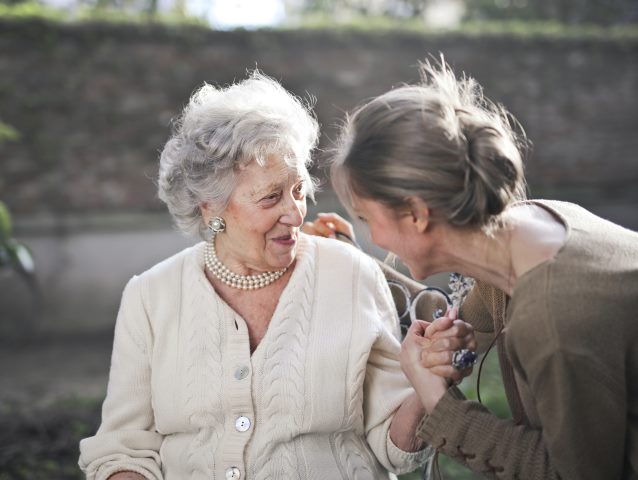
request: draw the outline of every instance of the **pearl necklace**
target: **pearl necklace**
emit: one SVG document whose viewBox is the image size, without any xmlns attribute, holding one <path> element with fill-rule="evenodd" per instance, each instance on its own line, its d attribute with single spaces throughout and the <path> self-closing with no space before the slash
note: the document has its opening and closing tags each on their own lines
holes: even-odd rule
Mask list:
<svg viewBox="0 0 638 480">
<path fill-rule="evenodd" d="M 221 262 L 217 256 L 215 246 L 215 235 L 207 244 L 205 251 L 205 266 L 213 276 L 221 281 L 230 287 L 245 290 L 254 290 L 265 287 L 278 279 L 287 271 L 288 267 L 272 272 L 266 272 L 256 275 L 240 275 L 231 271 Z"/>
</svg>

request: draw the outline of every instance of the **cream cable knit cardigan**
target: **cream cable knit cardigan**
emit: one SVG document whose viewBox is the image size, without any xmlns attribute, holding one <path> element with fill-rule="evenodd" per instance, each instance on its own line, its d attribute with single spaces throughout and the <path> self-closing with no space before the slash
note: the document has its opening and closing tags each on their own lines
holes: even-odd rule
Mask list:
<svg viewBox="0 0 638 480">
<path fill-rule="evenodd" d="M 414 470 L 427 459 L 428 449 L 411 454 L 398 449 L 389 438 L 389 427 L 395 410 L 412 391 L 399 366 L 398 320 L 384 276 L 372 259 L 342 242 L 301 235 L 296 267 L 281 297 L 264 338 L 251 357 L 246 322 L 215 293 L 204 274 L 203 242 L 187 249 L 133 278 L 125 288 L 117 321 L 108 389 L 100 428 L 95 436 L 81 441 L 80 466 L 89 479 L 104 480 L 117 471 L 132 470 L 150 479 L 227 479 L 232 471 L 242 479 L 385 479 L 395 477 L 387 472 L 403 473 Z"/>
</svg>

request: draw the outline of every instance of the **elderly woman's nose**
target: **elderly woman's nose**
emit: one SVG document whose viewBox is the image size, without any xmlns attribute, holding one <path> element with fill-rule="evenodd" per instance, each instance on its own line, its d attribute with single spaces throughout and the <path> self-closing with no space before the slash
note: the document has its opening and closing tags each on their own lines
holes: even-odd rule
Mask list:
<svg viewBox="0 0 638 480">
<path fill-rule="evenodd" d="M 304 221 L 305 213 L 304 202 L 293 198 L 291 198 L 285 203 L 284 210 L 281 220 L 284 223 L 296 227 L 301 227 Z"/>
</svg>

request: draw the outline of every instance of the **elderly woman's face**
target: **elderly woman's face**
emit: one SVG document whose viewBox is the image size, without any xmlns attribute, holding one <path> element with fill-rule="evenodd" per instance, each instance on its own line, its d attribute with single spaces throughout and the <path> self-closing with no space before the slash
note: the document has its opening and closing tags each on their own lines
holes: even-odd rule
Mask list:
<svg viewBox="0 0 638 480">
<path fill-rule="evenodd" d="M 222 215 L 226 223 L 226 231 L 216 236 L 217 251 L 221 261 L 229 268 L 237 273 L 257 272 L 277 270 L 288 266 L 294 261 L 300 229 L 306 214 L 306 185 L 301 173 L 287 164 L 281 157 L 273 155 L 267 158 L 263 166 L 254 161 L 239 172 L 237 186 L 233 192 L 228 206 Z M 210 219 L 204 211 L 205 220 Z"/>
</svg>

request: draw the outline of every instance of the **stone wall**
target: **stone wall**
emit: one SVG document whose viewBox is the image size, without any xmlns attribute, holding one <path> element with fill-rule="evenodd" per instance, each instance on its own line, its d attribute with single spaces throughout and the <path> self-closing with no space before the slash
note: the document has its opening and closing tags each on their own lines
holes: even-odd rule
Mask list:
<svg viewBox="0 0 638 480">
<path fill-rule="evenodd" d="M 317 98 L 317 113 L 325 132 L 321 143 L 325 146 L 342 114 L 358 103 L 403 82 L 417 80 L 417 61 L 441 51 L 458 71 L 465 70 L 482 82 L 489 97 L 506 104 L 524 125 L 535 146 L 528 170 L 532 193 L 564 198 L 581 197 L 588 203 L 632 203 L 637 199 L 635 183 L 638 179 L 638 41 L 551 38 L 434 36 L 400 33 L 361 33 L 334 31 L 261 31 L 215 32 L 202 29 L 88 24 L 64 25 L 33 21 L 0 23 L 0 118 L 22 132 L 21 141 L 0 146 L 2 197 L 17 214 L 163 209 L 155 197 L 153 181 L 158 153 L 168 135 L 170 119 L 176 115 L 194 89 L 205 81 L 222 85 L 245 76 L 245 70 L 257 66 L 300 95 L 311 94 Z M 638 228 L 638 214 L 618 214 L 627 225 Z"/>
<path fill-rule="evenodd" d="M 257 66 L 296 94 L 316 96 L 316 111 L 323 128 L 322 147 L 327 147 L 345 110 L 398 84 L 418 80 L 417 61 L 442 52 L 457 71 L 464 70 L 482 82 L 488 96 L 506 105 L 520 119 L 535 147 L 527 168 L 532 195 L 575 201 L 629 228 L 638 229 L 638 40 L 626 40 L 497 36 L 421 35 L 410 33 L 362 33 L 338 31 L 260 31 L 214 32 L 201 29 L 93 24 L 63 25 L 40 21 L 8 22 L 0 20 L 0 119 L 14 126 L 21 134 L 21 140 L 0 145 L 0 194 L 17 218 L 17 235 L 33 247 L 45 299 L 40 321 L 45 330 L 111 327 L 120 292 L 127 278 L 190 242 L 173 231 L 156 194 L 154 183 L 158 153 L 169 133 L 170 122 L 187 100 L 190 93 L 204 81 L 221 85 L 244 77 L 246 70 Z M 0 302 L 10 310 L 19 296 L 8 296 L 2 285 L 13 281 L 0 276 Z M 336 201 L 328 189 L 320 198 L 318 209 L 335 209 Z"/>
</svg>

